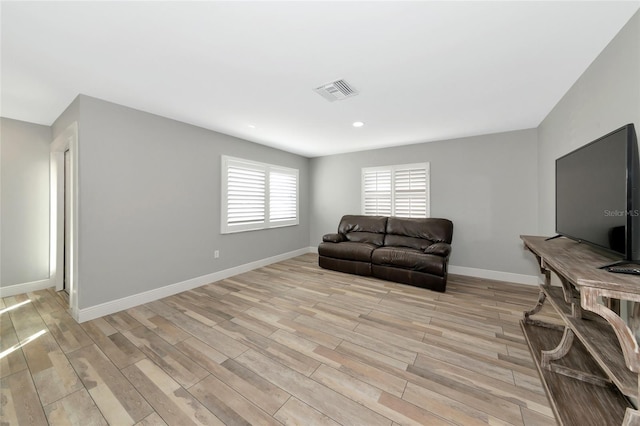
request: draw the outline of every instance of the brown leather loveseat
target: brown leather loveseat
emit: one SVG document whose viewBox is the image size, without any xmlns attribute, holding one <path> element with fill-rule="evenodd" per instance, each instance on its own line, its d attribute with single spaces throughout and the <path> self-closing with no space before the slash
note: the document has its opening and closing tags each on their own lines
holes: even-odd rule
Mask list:
<svg viewBox="0 0 640 426">
<path fill-rule="evenodd" d="M 338 229 L 338 233 L 324 235 L 323 241 L 318 248 L 320 267 L 355 274 L 375 277 L 444 292 L 446 287 L 448 261 L 451 250 L 453 223 L 447 219 L 429 218 L 407 218 L 376 216 L 348 215 L 342 217 Z"/>
</svg>

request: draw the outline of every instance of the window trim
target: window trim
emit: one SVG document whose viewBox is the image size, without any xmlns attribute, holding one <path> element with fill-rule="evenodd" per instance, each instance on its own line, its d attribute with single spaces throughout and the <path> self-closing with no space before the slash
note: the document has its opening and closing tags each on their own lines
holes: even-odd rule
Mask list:
<svg viewBox="0 0 640 426">
<path fill-rule="evenodd" d="M 425 162 L 421 163 L 416 163 L 396 165 L 369 167 L 363 167 L 361 170 L 361 215 L 368 215 L 365 211 L 366 204 L 365 179 L 367 173 L 382 171 L 390 172 L 391 179 L 390 182 L 390 201 L 391 211 L 390 216 L 396 216 L 396 199 L 395 186 L 396 172 L 399 171 L 413 169 L 424 169 L 426 174 L 426 186 L 425 190 L 426 194 L 426 208 L 425 210 L 427 219 L 431 216 L 430 206 L 431 196 L 430 185 L 431 181 L 430 176 L 430 162 Z"/>
<path fill-rule="evenodd" d="M 299 225 L 299 199 L 300 195 L 299 186 L 299 170 L 297 169 L 249 160 L 223 155 L 221 155 L 221 234 L 227 234 L 250 231 Z M 228 223 L 228 171 L 230 166 L 242 167 L 243 165 L 251 169 L 263 171 L 265 175 L 264 212 L 264 221 L 255 223 L 230 225 Z M 271 212 L 270 187 L 270 173 L 273 172 L 295 175 L 295 218 L 287 220 L 272 220 L 270 217 Z"/>
</svg>

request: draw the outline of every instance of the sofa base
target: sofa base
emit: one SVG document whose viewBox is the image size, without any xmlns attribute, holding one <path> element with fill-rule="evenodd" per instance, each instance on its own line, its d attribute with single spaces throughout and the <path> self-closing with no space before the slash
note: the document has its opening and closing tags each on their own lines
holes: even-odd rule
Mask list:
<svg viewBox="0 0 640 426">
<path fill-rule="evenodd" d="M 442 277 L 416 271 L 386 266 L 371 264 L 366 262 L 362 262 L 325 257 L 326 256 L 319 256 L 318 261 L 320 267 L 341 272 L 365 276 L 371 276 L 389 281 L 397 282 L 440 292 L 445 292 L 446 286 L 446 276 Z"/>
<path fill-rule="evenodd" d="M 392 267 L 372 264 L 372 276 L 386 280 L 402 283 L 424 288 L 435 291 L 441 292 L 445 292 L 446 286 L 446 275 L 443 277 L 416 271 Z"/>
<path fill-rule="evenodd" d="M 371 264 L 367 262 L 364 262 L 331 258 L 323 256 L 319 256 L 319 266 L 323 268 L 337 271 L 365 276 L 371 276 Z"/>
</svg>

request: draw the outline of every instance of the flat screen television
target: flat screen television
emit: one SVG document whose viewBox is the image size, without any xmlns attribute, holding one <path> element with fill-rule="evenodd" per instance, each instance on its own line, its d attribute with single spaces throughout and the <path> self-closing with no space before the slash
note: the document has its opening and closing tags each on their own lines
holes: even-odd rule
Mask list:
<svg viewBox="0 0 640 426">
<path fill-rule="evenodd" d="M 636 133 L 633 124 L 628 124 L 556 160 L 556 230 L 557 234 L 602 248 L 621 256 L 623 261 L 630 263 L 640 263 L 640 163 Z"/>
</svg>

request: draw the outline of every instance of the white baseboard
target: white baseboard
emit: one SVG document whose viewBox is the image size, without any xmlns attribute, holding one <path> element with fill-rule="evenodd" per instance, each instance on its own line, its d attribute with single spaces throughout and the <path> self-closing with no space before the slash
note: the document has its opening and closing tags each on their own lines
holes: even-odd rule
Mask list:
<svg viewBox="0 0 640 426">
<path fill-rule="evenodd" d="M 76 320 L 80 323 L 111 314 L 143 304 L 211 283 L 218 281 L 268 265 L 302 255 L 310 252 L 308 247 L 263 259 L 238 266 L 162 287 L 86 308 L 79 309 Z"/>
<path fill-rule="evenodd" d="M 55 286 L 51 279 L 46 279 L 37 281 L 25 283 L 2 287 L 0 287 L 0 297 L 8 297 L 33 291 L 41 290 L 50 287 Z"/>
<path fill-rule="evenodd" d="M 448 270 L 449 273 L 488 279 L 531 285 L 537 285 L 543 282 L 542 280 L 536 276 L 523 274 L 509 273 L 500 271 L 488 270 L 483 269 L 449 265 Z M 317 253 L 317 247 L 309 247 L 309 253 Z"/>
<path fill-rule="evenodd" d="M 539 285 L 540 280 L 537 276 L 504 272 L 500 271 L 489 270 L 451 265 L 449 265 L 448 272 L 451 274 L 455 274 L 502 281 L 531 285 Z"/>
</svg>

